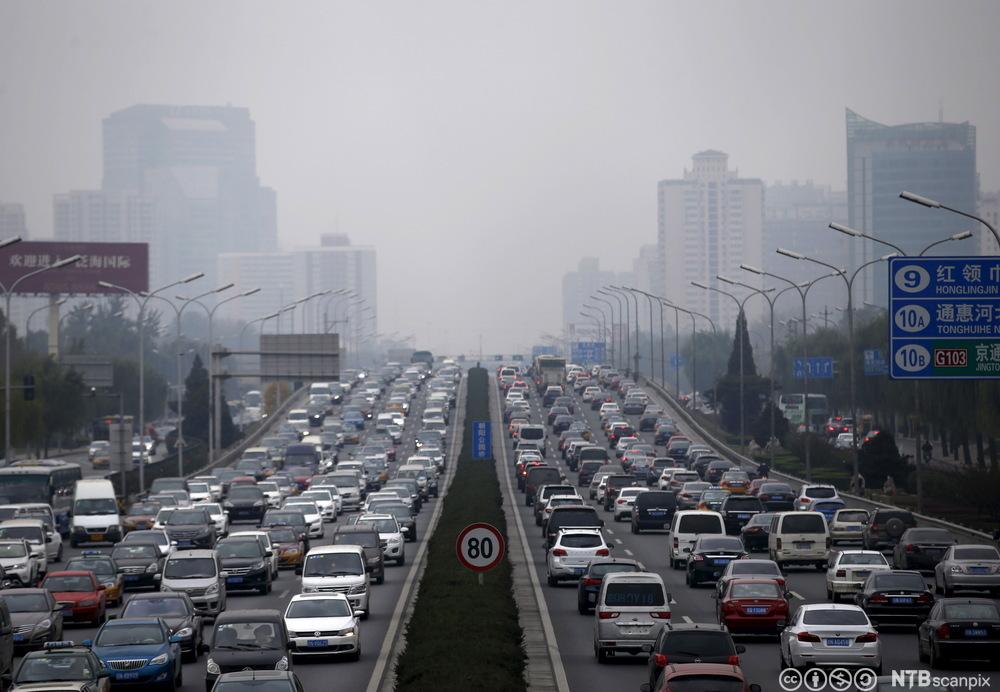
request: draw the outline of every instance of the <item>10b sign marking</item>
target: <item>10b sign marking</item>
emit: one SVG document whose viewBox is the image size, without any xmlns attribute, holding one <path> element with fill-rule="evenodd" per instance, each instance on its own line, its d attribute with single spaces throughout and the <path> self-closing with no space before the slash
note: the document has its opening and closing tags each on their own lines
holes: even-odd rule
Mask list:
<svg viewBox="0 0 1000 692">
<path fill-rule="evenodd" d="M 466 527 L 459 533 L 456 543 L 456 552 L 459 562 L 468 569 L 480 573 L 486 572 L 496 567 L 503 558 L 505 553 L 505 543 L 502 535 L 496 527 L 485 523 L 475 523 Z"/>
</svg>

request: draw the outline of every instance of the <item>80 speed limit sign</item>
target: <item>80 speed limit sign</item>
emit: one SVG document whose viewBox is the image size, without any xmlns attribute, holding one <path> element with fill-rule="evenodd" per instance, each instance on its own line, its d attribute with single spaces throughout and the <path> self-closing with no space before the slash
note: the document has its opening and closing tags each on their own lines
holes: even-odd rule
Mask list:
<svg viewBox="0 0 1000 692">
<path fill-rule="evenodd" d="M 482 523 L 475 523 L 466 527 L 459 533 L 456 543 L 456 552 L 459 562 L 468 569 L 480 573 L 486 572 L 497 566 L 505 554 L 505 542 L 499 530 L 490 524 Z"/>
</svg>

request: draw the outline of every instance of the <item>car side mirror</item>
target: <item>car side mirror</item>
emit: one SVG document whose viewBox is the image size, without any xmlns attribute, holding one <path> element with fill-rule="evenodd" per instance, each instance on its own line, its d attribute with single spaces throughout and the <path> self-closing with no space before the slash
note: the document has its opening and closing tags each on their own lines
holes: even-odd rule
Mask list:
<svg viewBox="0 0 1000 692">
<path fill-rule="evenodd" d="M 265 557 L 270 558 L 273 556 L 273 551 L 271 550 L 267 550 L 264 554 Z"/>
<path fill-rule="evenodd" d="M 106 586 L 103 584 L 98 584 L 97 589 L 98 591 L 102 591 L 106 590 Z"/>
<path fill-rule="evenodd" d="M 106 670 L 102 670 L 97 673 L 97 677 L 100 678 L 109 678 L 111 677 L 111 673 Z"/>
<path fill-rule="evenodd" d="M 365 610 L 357 609 L 356 608 L 353 612 L 354 616 L 358 617 L 362 617 L 365 616 L 366 612 Z"/>
<path fill-rule="evenodd" d="M 45 543 L 52 543 L 53 541 L 53 539 L 51 535 L 46 535 L 45 539 Z"/>
</svg>

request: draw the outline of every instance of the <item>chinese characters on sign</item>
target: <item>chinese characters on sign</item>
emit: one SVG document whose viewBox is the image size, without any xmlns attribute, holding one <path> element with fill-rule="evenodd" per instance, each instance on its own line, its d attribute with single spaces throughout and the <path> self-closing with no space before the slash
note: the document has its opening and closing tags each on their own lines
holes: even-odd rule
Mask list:
<svg viewBox="0 0 1000 692">
<path fill-rule="evenodd" d="M 828 379 L 834 376 L 834 365 L 832 357 L 810 357 L 804 362 L 802 358 L 795 358 L 793 361 L 793 377 L 797 379 L 803 379 L 807 374 L 809 378 L 819 379 L 817 378 Z"/>
<path fill-rule="evenodd" d="M 55 271 L 41 272 L 20 282 L 17 289 L 18 293 L 98 294 L 119 291 L 100 286 L 101 281 L 123 287 L 134 292 L 148 291 L 148 245 L 144 243 L 122 243 L 35 241 L 23 241 L 0 250 L 0 284 L 8 287 L 23 277 L 71 256 L 80 255 L 81 261 Z"/>
<path fill-rule="evenodd" d="M 487 460 L 492 458 L 492 446 L 491 425 L 491 421 L 473 421 L 472 426 L 472 442 L 473 446 L 472 457 L 475 460 Z"/>
<path fill-rule="evenodd" d="M 897 379 L 983 379 L 1000 377 L 1000 258 L 982 257 L 901 257 L 890 260 L 890 338 L 891 344 L 890 375 Z"/>
<path fill-rule="evenodd" d="M 573 342 L 571 345 L 571 359 L 574 363 L 582 365 L 587 365 L 604 363 L 606 359 L 606 346 L 604 342 Z"/>
<path fill-rule="evenodd" d="M 884 352 L 880 349 L 866 349 L 864 352 L 864 372 L 865 376 L 883 376 L 889 374 L 889 366 L 885 359 Z"/>
</svg>

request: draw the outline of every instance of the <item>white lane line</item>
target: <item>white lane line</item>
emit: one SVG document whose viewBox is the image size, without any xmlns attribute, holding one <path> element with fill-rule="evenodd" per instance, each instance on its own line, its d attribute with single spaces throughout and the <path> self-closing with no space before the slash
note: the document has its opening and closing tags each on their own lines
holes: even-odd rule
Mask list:
<svg viewBox="0 0 1000 692">
<path fill-rule="evenodd" d="M 614 535 L 614 531 L 611 529 L 606 527 L 605 532 L 610 535 Z"/>
<path fill-rule="evenodd" d="M 805 600 L 805 598 L 801 595 L 794 591 L 789 591 L 789 593 L 792 597 L 797 599 L 800 600 Z"/>
<path fill-rule="evenodd" d="M 623 540 L 619 538 L 614 538 L 615 542 L 620 545 L 623 544 Z"/>
<path fill-rule="evenodd" d="M 677 603 L 677 601 L 671 596 L 669 601 L 670 605 L 676 605 Z"/>
<path fill-rule="evenodd" d="M 682 618 L 686 624 L 693 624 L 693 620 L 688 616 L 682 616 Z"/>
<path fill-rule="evenodd" d="M 289 593 L 287 589 L 282 591 L 278 594 L 279 598 L 279 599 L 283 599 L 287 597 L 288 593 Z"/>
<path fill-rule="evenodd" d="M 634 554 L 630 549 L 626 548 L 624 551 L 626 555 L 631 556 L 629 557 L 634 556 Z"/>
<path fill-rule="evenodd" d="M 435 502 L 433 513 L 427 527 L 424 531 L 424 536 L 411 565 L 399 596 L 393 609 L 392 617 L 383 639 L 377 660 L 368 684 L 365 692 L 376 692 L 382 686 L 382 679 L 392 656 L 393 649 L 398 642 L 397 633 L 408 610 L 407 605 L 423 559 L 443 508 L 443 502 Z M 456 470 L 457 463 L 450 463 L 447 467 L 447 471 L 442 498 L 447 495 L 447 491 Z M 466 390 L 464 377 L 459 384 L 460 391 L 456 406 L 457 411 L 462 412 Z M 460 426 L 456 425 L 453 430 L 450 448 L 454 449 Z"/>
</svg>

